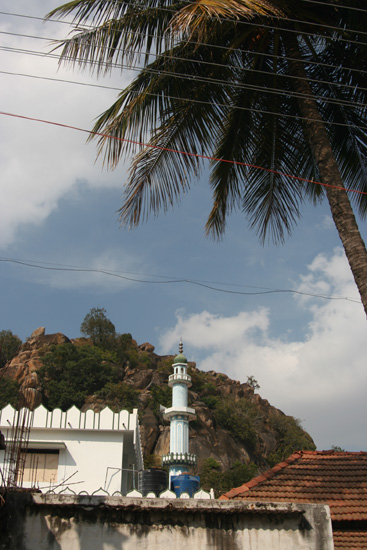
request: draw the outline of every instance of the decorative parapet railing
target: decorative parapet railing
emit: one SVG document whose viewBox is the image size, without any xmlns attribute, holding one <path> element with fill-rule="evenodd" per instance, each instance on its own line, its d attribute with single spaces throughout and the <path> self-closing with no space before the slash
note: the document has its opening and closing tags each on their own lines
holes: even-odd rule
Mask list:
<svg viewBox="0 0 367 550">
<path fill-rule="evenodd" d="M 189 453 L 171 453 L 162 456 L 162 466 L 173 465 L 178 465 L 183 464 L 193 466 L 195 466 L 197 462 L 197 458 L 196 455 Z"/>
<path fill-rule="evenodd" d="M 91 409 L 84 411 L 79 410 L 75 405 L 66 411 L 55 409 L 49 412 L 42 404 L 33 411 L 33 417 L 32 428 L 47 428 L 71 430 L 118 430 L 123 431 L 128 430 L 133 432 L 138 424 L 138 410 L 135 408 L 132 414 L 125 410 L 116 413 L 107 407 L 98 412 Z M 10 405 L 5 406 L 7 407 L 0 409 L 0 427 L 8 428 L 14 424 L 14 420 L 19 413 Z"/>
<path fill-rule="evenodd" d="M 190 375 L 189 375 L 185 373 L 174 373 L 169 376 L 168 381 L 168 385 L 171 386 L 174 382 L 178 382 L 186 384 L 189 388 L 192 384 L 191 379 Z"/>
<path fill-rule="evenodd" d="M 90 497 L 102 497 L 106 498 L 111 497 L 123 498 L 125 497 L 130 498 L 153 499 L 151 498 L 168 499 L 191 499 L 189 498 L 204 500 L 215 499 L 213 488 L 208 492 L 201 489 L 199 490 L 191 497 L 188 493 L 184 492 L 178 497 L 177 497 L 176 493 L 168 489 L 158 494 L 150 491 L 144 498 L 143 493 L 135 489 L 132 490 L 125 495 L 118 491 L 116 491 L 111 494 L 102 488 L 100 488 L 91 493 L 86 491 L 76 492 L 68 486 L 61 489 L 55 490 L 49 490 L 43 494 L 39 493 L 34 493 L 37 495 L 37 499 L 43 499 L 45 494 L 46 499 L 52 495 L 76 496 L 81 497 L 85 496 Z"/>
</svg>

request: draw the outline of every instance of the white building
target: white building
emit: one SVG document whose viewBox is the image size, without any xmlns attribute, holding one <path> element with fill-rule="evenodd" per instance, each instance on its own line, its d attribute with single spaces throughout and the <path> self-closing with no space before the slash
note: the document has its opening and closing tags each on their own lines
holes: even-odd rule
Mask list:
<svg viewBox="0 0 367 550">
<path fill-rule="evenodd" d="M 42 405 L 31 414 L 26 408 L 18 412 L 9 405 L 0 411 L 0 431 L 5 435 L 7 451 L 0 451 L 0 467 L 5 479 L 8 479 L 9 471 L 17 468 L 20 472 L 16 484 L 26 488 L 35 487 L 45 490 L 51 489 L 59 492 L 68 487 L 77 493 L 84 492 L 91 494 L 102 489 L 111 495 L 116 492 L 125 494 L 137 485 L 137 472 L 143 468 L 137 408 L 131 413 L 126 411 L 112 412 L 108 407 L 97 413 L 92 410 L 82 412 L 74 406 L 66 412 L 56 409 L 48 412 Z M 24 411 L 27 411 L 27 422 L 30 428 L 27 434 L 27 426 L 22 428 Z M 20 457 L 20 465 L 16 465 L 13 457 Z M 11 454 L 17 444 L 20 451 Z"/>
</svg>

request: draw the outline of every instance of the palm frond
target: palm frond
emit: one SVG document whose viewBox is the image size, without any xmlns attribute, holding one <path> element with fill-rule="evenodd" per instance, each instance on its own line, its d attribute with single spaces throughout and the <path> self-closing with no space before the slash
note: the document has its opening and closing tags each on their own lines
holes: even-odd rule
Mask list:
<svg viewBox="0 0 367 550">
<path fill-rule="evenodd" d="M 142 4 L 138 1 L 126 2 L 116 1 L 95 1 L 77 0 L 64 5 L 49 13 L 47 17 L 53 17 L 62 18 L 76 10 L 74 21 L 77 25 L 70 38 L 55 42 L 55 49 L 61 49 L 60 62 L 76 64 L 83 68 L 88 67 L 91 71 L 95 70 L 99 73 L 110 69 L 113 64 L 121 64 L 126 63 L 130 66 L 135 63 L 140 63 L 143 55 L 145 66 L 149 61 L 150 53 L 159 54 L 166 49 L 173 47 L 174 39 L 169 29 L 169 25 L 174 13 L 182 4 L 175 5 L 170 3 L 152 1 Z M 166 10 L 162 9 L 167 3 L 173 10 Z M 88 28 L 82 27 L 88 23 Z M 96 25 L 90 29 L 90 24 Z"/>
<path fill-rule="evenodd" d="M 239 20 L 248 19 L 259 16 L 279 16 L 284 14 L 273 2 L 265 0 L 195 0 L 182 8 L 173 19 L 170 25 L 171 29 L 175 32 L 185 33 L 191 35 L 203 27 L 209 28 L 211 24 L 210 18 L 214 18 L 220 21 L 227 18 L 232 20 L 235 19 Z"/>
<path fill-rule="evenodd" d="M 307 179 L 318 178 L 319 173 L 304 131 L 298 102 L 287 74 L 283 48 L 288 39 L 288 30 L 300 33 L 297 40 L 305 74 L 309 77 L 322 119 L 327 123 L 341 122 L 347 126 L 330 126 L 329 137 L 341 174 L 347 185 L 362 191 L 367 190 L 367 131 L 356 126 L 366 125 L 367 74 L 357 72 L 360 60 L 367 57 L 365 40 L 357 40 L 366 27 L 362 18 L 339 7 L 337 2 L 323 6 L 310 4 L 307 0 L 194 0 L 190 2 L 165 0 L 74 0 L 50 12 L 49 17 L 63 17 L 74 13 L 75 34 L 62 42 L 61 60 L 102 71 L 116 63 L 142 63 L 142 69 L 138 77 L 97 120 L 93 131 L 106 134 L 98 139 L 98 150 L 109 167 L 116 167 L 123 154 L 135 154 L 125 192 L 124 203 L 120 211 L 122 223 L 135 225 L 147 215 L 169 207 L 188 189 L 190 176 L 197 177 L 201 164 L 195 157 L 176 154 L 172 149 L 207 154 L 221 159 L 212 164 L 213 207 L 206 226 L 207 233 L 218 237 L 224 232 L 227 215 L 235 208 L 241 208 L 263 241 L 267 236 L 281 242 L 299 217 L 301 202 L 306 198 L 316 202 L 324 196 L 322 187 L 281 176 L 279 172 L 299 175 Z M 355 200 L 361 214 L 367 214 L 367 195 L 356 195 Z M 228 163 L 223 160 L 236 160 L 273 170 L 268 172 Z M 348 25 L 356 31 L 354 42 L 338 41 L 338 37 L 348 37 Z M 351 86 L 342 90 L 338 85 L 341 81 Z M 90 22 L 97 28 L 82 28 Z M 227 81 L 221 87 L 215 80 Z M 329 72 L 323 64 L 334 66 Z M 330 31 L 329 26 L 341 28 Z"/>
</svg>

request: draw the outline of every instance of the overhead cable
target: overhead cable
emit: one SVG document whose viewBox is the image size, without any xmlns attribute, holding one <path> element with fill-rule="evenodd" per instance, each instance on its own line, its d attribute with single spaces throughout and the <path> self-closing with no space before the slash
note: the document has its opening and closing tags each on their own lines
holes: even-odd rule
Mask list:
<svg viewBox="0 0 367 550">
<path fill-rule="evenodd" d="M 111 67 L 123 70 L 129 70 L 139 72 L 143 71 L 157 75 L 166 75 L 175 78 L 181 78 L 187 80 L 191 80 L 195 77 L 195 81 L 213 83 L 219 85 L 225 85 L 235 87 L 241 87 L 245 89 L 250 87 L 254 88 L 253 85 L 233 83 L 229 83 L 225 80 L 215 79 L 208 77 L 199 77 L 167 70 L 162 70 L 149 67 L 143 68 L 139 65 L 125 65 L 116 63 Z M 356 86 L 349 84 L 344 84 L 341 82 L 337 82 L 297 76 L 286 74 L 280 74 L 278 77 L 294 80 L 305 80 L 310 83 L 321 84 L 354 90 Z M 3 46 L 0 46 L 0 50 L 15 53 L 19 53 L 29 55 L 59 59 L 58 55 L 49 53 L 45 53 L 33 50 L 28 50 Z M 266 75 L 271 77 L 272 73 L 256 69 L 239 68 L 237 70 L 253 72 Z M 334 103 L 347 104 L 347 100 L 341 100 L 333 98 L 326 98 L 319 96 L 322 101 Z M 287 94 L 296 97 L 304 97 L 300 93 L 288 90 Z M 269 88 L 257 88 L 258 91 L 271 93 Z M 85 62 L 91 65 L 101 65 L 98 61 L 89 61 Z M 367 91 L 366 87 L 359 87 L 358 90 Z M 353 106 L 358 105 L 364 107 L 364 104 L 360 104 L 352 103 Z M 203 62 L 203 64 L 210 64 L 210 62 Z M 276 88 L 274 93 L 279 93 Z M 191 61 L 198 62 L 196 59 Z"/>
<path fill-rule="evenodd" d="M 105 85 L 95 84 L 77 81 L 72 81 L 68 79 L 64 79 L 34 75 L 30 74 L 7 71 L 0 70 L 0 74 L 30 78 L 47 81 L 64 83 L 89 87 L 96 88 L 113 90 L 121 92 L 121 88 Z M 251 85 L 240 85 L 241 89 L 249 89 L 263 93 L 285 96 L 290 96 L 298 98 L 302 97 L 306 98 L 306 95 L 295 92 L 285 92 L 275 89 L 265 89 Z M 324 103 L 329 103 L 351 108 L 360 107 L 365 107 L 365 104 L 351 101 L 346 101 L 333 98 L 324 98 L 321 96 L 313 96 L 315 100 L 320 99 Z M 213 105 L 220 107 L 226 107 L 226 105 L 217 103 L 214 104 L 206 101 L 196 100 L 189 98 L 168 95 L 164 95 L 168 99 L 204 104 Z M 234 109 L 239 110 L 249 110 L 262 113 L 269 113 L 260 109 L 235 106 Z M 293 115 L 288 115 L 280 113 L 270 113 L 268 114 L 273 114 L 277 116 L 285 116 L 291 118 L 301 119 L 303 118 Z M 331 125 L 340 125 L 346 127 L 350 125 L 346 123 L 338 123 L 334 122 L 328 123 L 324 122 Z M 159 94 L 154 94 L 149 92 L 145 92 L 145 95 L 152 97 L 160 97 Z M 233 85 L 225 83 L 223 85 L 231 86 Z M 357 128 L 364 128 L 360 126 L 354 126 Z M 213 81 L 214 85 L 217 82 Z"/>
<path fill-rule="evenodd" d="M 222 64 L 214 62 L 173 55 L 164 52 L 160 54 L 143 50 L 128 49 L 129 54 L 142 55 L 147 55 L 155 57 L 168 57 L 175 60 L 185 61 L 218 67 L 233 68 L 241 71 L 246 69 L 246 68 L 228 64 Z M 343 70 L 350 72 L 356 72 L 359 74 L 367 74 L 367 70 L 349 67 L 345 67 L 342 63 L 337 64 L 324 63 L 307 58 L 299 59 L 303 64 L 321 66 L 332 69 Z M 288 61 L 293 59 L 285 55 L 277 54 L 270 54 L 247 49 L 234 49 L 233 52 L 254 54 L 255 52 L 256 56 L 284 60 Z M 50 42 L 56 41 L 49 37 L 42 37 L 35 35 L 29 35 L 7 31 L 0 31 L 0 34 L 28 38 Z M 228 50 L 227 47 L 214 44 L 203 43 L 196 41 L 187 41 L 194 46 L 203 46 L 217 49 Z M 106 62 L 94 62 L 84 59 L 82 63 L 103 65 L 107 67 L 115 68 L 119 68 L 119 64 Z M 134 32 L 130 32 L 126 34 L 138 35 L 143 33 Z M 146 34 L 145 36 L 151 38 L 155 38 L 155 35 Z M 59 60 L 61 55 L 50 54 Z M 101 46 L 100 50 L 107 50 L 108 46 Z M 76 58 L 76 62 L 81 61 Z M 46 52 L 44 55 L 49 56 Z M 289 75 L 281 75 L 286 77 Z"/>
<path fill-rule="evenodd" d="M 105 275 L 136 283 L 151 284 L 179 284 L 186 283 L 195 285 L 215 291 L 229 294 L 249 296 L 254 295 L 281 294 L 288 293 L 330 300 L 344 300 L 359 304 L 362 302 L 352 298 L 337 296 L 319 294 L 291 289 L 278 289 L 262 287 L 258 287 L 251 285 L 238 285 L 227 283 L 202 281 L 190 278 L 176 278 L 168 276 L 144 274 L 141 276 L 158 278 L 167 280 L 160 280 L 144 279 L 128 276 L 119 272 L 114 272 L 96 268 L 73 266 L 62 264 L 52 264 L 48 262 L 39 262 L 23 260 L 11 258 L 0 258 L 0 262 L 6 262 L 49 271 L 76 272 L 93 273 Z M 227 286 L 233 286 L 255 288 L 260 290 L 248 292 L 220 288 L 212 286 L 213 284 Z"/>
<path fill-rule="evenodd" d="M 278 30 L 297 34 L 297 35 L 314 37 L 318 33 L 303 31 L 299 29 L 293 29 L 286 27 L 281 27 L 261 22 L 253 22 L 249 20 L 243 21 L 243 20 L 224 18 L 226 22 L 264 28 L 271 30 Z M 337 31 L 354 33 L 360 35 L 367 35 L 367 31 L 358 30 L 346 28 L 337 27 L 316 22 L 287 18 L 278 18 L 278 20 L 288 22 L 286 21 L 316 26 L 319 28 L 328 29 L 334 32 Z M 330 36 L 332 40 L 336 39 L 339 41 L 357 44 L 360 45 L 367 45 L 367 44 L 358 40 L 347 39 L 340 36 L 336 37 Z M 167 7 L 162 7 L 146 6 L 147 9 L 165 11 L 177 14 L 177 10 Z M 60 18 L 51 19 L 44 18 L 43 21 L 61 22 L 65 23 L 60 16 Z M 99 28 L 95 26 L 83 23 L 82 25 L 88 30 L 93 30 Z M 0 12 L 0 14 L 5 14 L 15 16 L 27 17 L 24 15 L 15 14 L 8 12 Z M 208 15 L 204 15 L 205 18 L 210 20 L 219 21 L 216 17 Z M 78 27 L 75 22 L 68 22 L 67 24 L 72 27 Z M 129 6 L 131 5 L 126 2 L 120 2 Z M 144 5 L 140 5 L 139 7 L 145 9 Z M 327 38 L 323 35 L 318 35 L 322 38 Z M 194 14 L 197 18 L 202 16 Z M 29 18 L 33 18 L 33 16 L 28 16 Z"/>
<path fill-rule="evenodd" d="M 298 181 L 322 186 L 345 192 L 350 192 L 363 195 L 367 195 L 367 192 L 355 189 L 336 186 L 290 174 L 284 173 L 284 172 L 239 161 L 213 157 L 209 155 L 200 154 L 187 151 L 183 151 L 142 142 L 130 139 L 117 137 L 115 136 L 88 130 L 74 126 L 47 120 L 11 113 L 0 111 L 0 115 L 7 116 L 24 120 L 52 125 L 86 133 L 93 136 L 97 136 L 105 138 L 150 148 L 189 156 L 201 159 L 237 165 L 260 170 Z"/>
<path fill-rule="evenodd" d="M 308 3 L 313 4 L 320 5 L 328 7 L 336 7 L 338 8 L 361 12 L 362 13 L 367 13 L 367 10 L 363 8 L 354 7 L 337 3 L 337 4 L 333 2 L 325 2 L 321 0 L 304 0 L 302 1 Z"/>
</svg>

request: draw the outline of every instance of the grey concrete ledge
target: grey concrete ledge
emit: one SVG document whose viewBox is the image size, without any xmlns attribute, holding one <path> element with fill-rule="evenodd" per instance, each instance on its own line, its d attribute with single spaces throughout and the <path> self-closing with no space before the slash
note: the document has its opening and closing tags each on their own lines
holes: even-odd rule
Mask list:
<svg viewBox="0 0 367 550">
<path fill-rule="evenodd" d="M 121 508 L 128 510 L 135 510 L 148 511 L 153 510 L 160 511 L 164 511 L 168 510 L 172 511 L 191 512 L 208 511 L 219 514 L 250 514 L 293 515 L 303 515 L 309 507 L 321 506 L 324 509 L 324 505 L 318 505 L 287 503 L 245 502 L 238 500 L 227 501 L 214 499 L 210 500 L 180 499 L 148 498 L 139 498 L 112 496 L 102 496 L 98 495 L 92 496 L 86 495 L 52 494 L 32 493 L 32 501 L 37 505 L 90 508 L 91 509 L 100 507 Z"/>
</svg>

